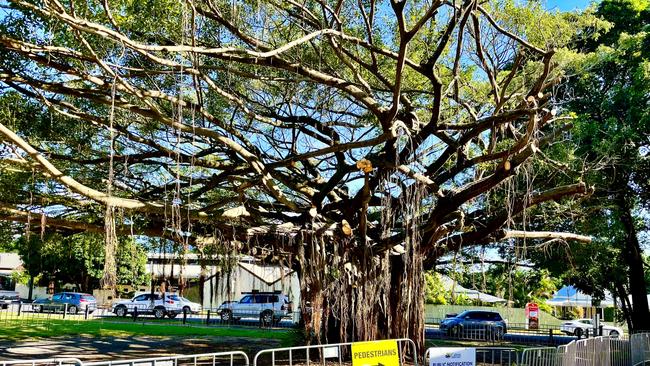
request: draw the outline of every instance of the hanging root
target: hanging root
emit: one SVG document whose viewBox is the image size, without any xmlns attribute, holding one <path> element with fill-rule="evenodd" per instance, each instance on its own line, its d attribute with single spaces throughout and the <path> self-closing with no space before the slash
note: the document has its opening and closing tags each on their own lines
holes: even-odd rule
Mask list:
<svg viewBox="0 0 650 366">
<path fill-rule="evenodd" d="M 115 208 L 107 204 L 105 216 L 105 256 L 103 276 L 100 283 L 102 289 L 115 291 L 117 282 L 117 276 L 115 254 L 116 253 L 117 239 L 115 227 Z"/>
</svg>

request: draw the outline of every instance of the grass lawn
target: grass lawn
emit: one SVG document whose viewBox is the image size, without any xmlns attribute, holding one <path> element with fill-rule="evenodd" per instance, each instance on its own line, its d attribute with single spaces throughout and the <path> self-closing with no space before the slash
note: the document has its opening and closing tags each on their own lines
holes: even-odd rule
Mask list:
<svg viewBox="0 0 650 366">
<path fill-rule="evenodd" d="M 110 322 L 95 320 L 80 321 L 72 320 L 50 319 L 46 321 L 22 320 L 11 319 L 0 322 L 0 340 L 10 341 L 78 335 L 97 337 L 120 337 L 137 336 L 170 337 L 204 336 L 217 337 L 235 337 L 273 339 L 280 341 L 284 345 L 289 344 L 293 341 L 294 333 L 286 330 L 250 329 L 230 327 L 177 326 L 120 322 Z"/>
</svg>

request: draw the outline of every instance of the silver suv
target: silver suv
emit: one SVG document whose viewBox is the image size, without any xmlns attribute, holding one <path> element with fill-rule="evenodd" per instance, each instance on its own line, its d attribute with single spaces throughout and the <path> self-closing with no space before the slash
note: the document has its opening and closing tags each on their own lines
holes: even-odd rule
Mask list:
<svg viewBox="0 0 650 366">
<path fill-rule="evenodd" d="M 161 319 L 167 316 L 170 318 L 175 318 L 178 314 L 182 312 L 181 303 L 177 299 L 175 294 L 163 294 L 155 293 L 153 294 L 147 293 L 135 296 L 134 299 L 118 301 L 112 304 L 112 312 L 121 317 L 127 316 L 127 314 L 136 312 L 141 315 L 148 314 L 153 314 L 156 318 Z"/>
<path fill-rule="evenodd" d="M 234 320 L 238 320 L 244 317 L 257 317 L 262 325 L 277 325 L 282 319 L 291 317 L 292 313 L 292 303 L 287 296 L 277 292 L 251 292 L 241 294 L 245 295 L 238 301 L 227 301 L 220 305 L 216 312 L 220 315 L 222 321 L 228 322 Z"/>
</svg>

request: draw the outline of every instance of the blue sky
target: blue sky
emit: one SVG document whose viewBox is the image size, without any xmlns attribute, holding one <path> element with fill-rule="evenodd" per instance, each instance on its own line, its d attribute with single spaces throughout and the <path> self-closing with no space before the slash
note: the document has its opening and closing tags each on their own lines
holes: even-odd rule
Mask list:
<svg viewBox="0 0 650 366">
<path fill-rule="evenodd" d="M 583 9 L 589 5 L 593 0 L 546 0 L 548 9 L 558 9 L 562 11 L 569 11 L 577 9 Z"/>
</svg>

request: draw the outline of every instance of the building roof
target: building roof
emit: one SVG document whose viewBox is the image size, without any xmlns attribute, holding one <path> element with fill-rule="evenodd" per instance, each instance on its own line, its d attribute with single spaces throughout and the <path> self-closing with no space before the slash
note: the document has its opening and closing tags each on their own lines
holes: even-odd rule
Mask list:
<svg viewBox="0 0 650 366">
<path fill-rule="evenodd" d="M 19 254 L 15 253 L 0 253 L 0 275 L 9 275 L 16 270 L 22 269 L 22 261 Z"/>
<path fill-rule="evenodd" d="M 546 305 L 557 306 L 562 306 L 573 307 L 577 306 L 584 307 L 609 307 L 614 306 L 613 298 L 609 292 L 605 292 L 605 298 L 600 301 L 598 301 L 591 296 L 580 291 L 572 286 L 565 286 L 556 292 L 553 298 L 546 301 Z M 599 304 L 597 306 L 593 304 Z"/>
</svg>

